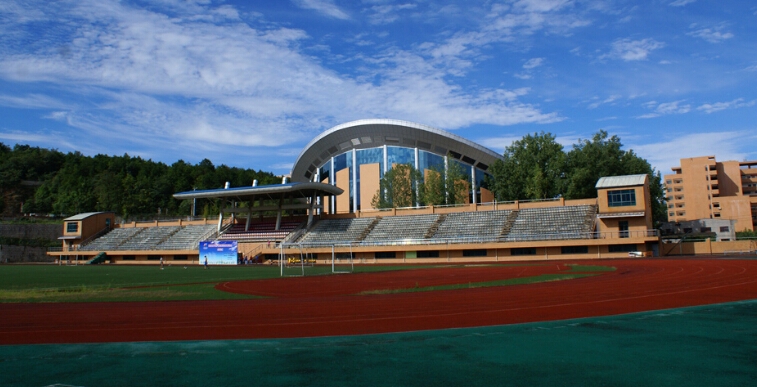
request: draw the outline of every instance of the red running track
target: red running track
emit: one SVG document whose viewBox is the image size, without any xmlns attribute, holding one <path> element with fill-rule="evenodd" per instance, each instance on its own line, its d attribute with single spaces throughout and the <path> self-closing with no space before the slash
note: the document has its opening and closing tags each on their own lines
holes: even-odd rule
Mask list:
<svg viewBox="0 0 757 387">
<path fill-rule="evenodd" d="M 279 279 L 218 284 L 218 288 L 233 292 L 264 295 L 271 298 L 249 300 L 51 304 L 0 304 L 0 344 L 70 343 L 277 338 L 351 335 L 484 326 L 601 316 L 737 301 L 757 298 L 757 260 L 703 259 L 645 259 L 572 262 L 580 264 L 614 266 L 618 270 L 580 279 L 524 285 L 427 292 L 372 295 L 354 295 L 360 291 L 480 282 L 566 271 L 568 262 L 546 263 L 541 266 L 481 266 Z"/>
</svg>

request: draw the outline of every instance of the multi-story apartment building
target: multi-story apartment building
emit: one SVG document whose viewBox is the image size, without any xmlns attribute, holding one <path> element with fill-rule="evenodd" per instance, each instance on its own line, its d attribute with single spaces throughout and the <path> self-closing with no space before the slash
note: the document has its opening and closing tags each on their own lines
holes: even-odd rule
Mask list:
<svg viewBox="0 0 757 387">
<path fill-rule="evenodd" d="M 685 158 L 680 160 L 680 166 L 672 168 L 673 174 L 665 175 L 666 197 L 668 204 L 668 221 L 673 222 L 681 222 L 702 219 L 728 219 L 736 221 L 735 231 L 754 230 L 757 224 L 757 161 L 733 161 L 717 162 L 714 156 L 702 156 L 704 157 Z"/>
</svg>

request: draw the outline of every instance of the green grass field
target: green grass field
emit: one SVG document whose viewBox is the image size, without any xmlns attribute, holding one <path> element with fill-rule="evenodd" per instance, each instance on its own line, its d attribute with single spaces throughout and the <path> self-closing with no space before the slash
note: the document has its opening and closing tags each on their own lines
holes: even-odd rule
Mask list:
<svg viewBox="0 0 757 387">
<path fill-rule="evenodd" d="M 0 267 L 0 302 L 7 303 L 66 302 L 84 302 L 198 300 L 249 299 L 256 296 L 235 294 L 217 290 L 213 287 L 220 282 L 231 281 L 279 278 L 281 274 L 279 266 L 213 266 L 206 270 L 198 265 L 166 265 L 163 270 L 156 266 L 129 266 L 87 265 L 75 266 L 5 265 Z M 399 292 L 449 290 L 475 287 L 502 286 L 571 279 L 597 274 L 615 268 L 602 266 L 584 266 L 572 265 L 570 271 L 556 275 L 546 275 L 508 280 L 461 284 L 442 287 L 405 289 L 389 291 L 383 288 L 365 294 Z M 440 265 L 398 265 L 356 265 L 353 272 L 370 272 L 430 268 Z M 331 266 L 315 266 L 305 268 L 306 276 L 331 274 Z M 302 273 L 302 268 L 292 267 L 285 269 L 284 275 L 297 275 Z"/>
</svg>

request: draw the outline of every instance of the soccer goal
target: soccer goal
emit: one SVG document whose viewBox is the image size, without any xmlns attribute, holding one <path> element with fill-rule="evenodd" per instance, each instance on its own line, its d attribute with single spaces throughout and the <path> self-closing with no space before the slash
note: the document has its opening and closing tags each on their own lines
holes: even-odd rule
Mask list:
<svg viewBox="0 0 757 387">
<path fill-rule="evenodd" d="M 348 273 L 354 272 L 354 255 L 352 251 L 352 246 L 348 244 L 341 245 L 337 244 L 307 245 L 306 244 L 280 244 L 279 261 L 280 273 L 281 277 L 292 276 L 319 275 L 327 274 Z M 331 251 L 329 258 L 323 251 L 330 247 Z M 348 252 L 343 251 L 345 247 L 349 248 Z M 336 252 L 337 248 L 340 248 L 341 252 Z M 320 266 L 318 260 L 320 258 Z"/>
<path fill-rule="evenodd" d="M 349 253 L 336 253 L 335 251 L 336 245 L 331 245 L 331 273 L 350 273 L 354 272 L 354 255 L 352 251 L 352 246 L 350 243 L 349 248 Z"/>
<path fill-rule="evenodd" d="M 279 258 L 280 272 L 281 276 L 306 276 L 306 270 L 315 267 L 316 261 L 315 255 L 304 246 L 300 244 L 286 245 L 282 244 L 280 250 Z"/>
</svg>

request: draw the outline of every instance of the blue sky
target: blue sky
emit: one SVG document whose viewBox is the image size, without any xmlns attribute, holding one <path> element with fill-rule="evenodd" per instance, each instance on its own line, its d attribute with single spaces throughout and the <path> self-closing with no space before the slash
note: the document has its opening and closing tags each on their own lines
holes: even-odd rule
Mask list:
<svg viewBox="0 0 757 387">
<path fill-rule="evenodd" d="M 8 145 L 25 144 L 87 154 L 131 155 L 169 163 L 181 159 L 194 164 L 206 158 L 218 163 L 285 174 L 306 143 L 323 130 L 348 121 L 366 118 L 389 118 L 413 121 L 453 132 L 502 153 L 505 147 L 529 133 L 550 132 L 568 149 L 579 139 L 589 138 L 600 129 L 609 131 L 665 175 L 683 157 L 714 155 L 720 160 L 757 160 L 757 3 L 740 0 L 585 0 L 433 1 L 336 0 L 217 1 L 3 0 L 0 4 L 0 141 Z"/>
</svg>

